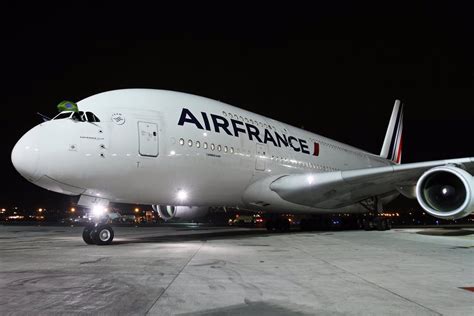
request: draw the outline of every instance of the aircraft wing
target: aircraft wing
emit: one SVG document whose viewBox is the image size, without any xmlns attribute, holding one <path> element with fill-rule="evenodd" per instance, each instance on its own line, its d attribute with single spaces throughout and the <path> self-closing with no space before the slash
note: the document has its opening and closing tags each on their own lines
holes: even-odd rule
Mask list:
<svg viewBox="0 0 474 316">
<path fill-rule="evenodd" d="M 310 173 L 294 175 L 284 175 L 273 181 L 269 188 L 283 199 L 289 202 L 310 207 L 325 208 L 335 208 L 347 206 L 372 197 L 398 191 L 409 198 L 416 198 L 415 188 L 417 181 L 425 172 L 432 168 L 442 166 L 451 165 L 465 170 L 471 174 L 474 173 L 474 158 L 463 158 L 459 159 L 444 160 L 404 164 L 372 168 L 322 173 Z"/>
</svg>

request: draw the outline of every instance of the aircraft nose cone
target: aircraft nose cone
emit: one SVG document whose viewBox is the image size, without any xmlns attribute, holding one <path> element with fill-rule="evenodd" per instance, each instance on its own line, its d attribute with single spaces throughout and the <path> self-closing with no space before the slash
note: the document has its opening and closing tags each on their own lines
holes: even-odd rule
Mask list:
<svg viewBox="0 0 474 316">
<path fill-rule="evenodd" d="M 16 144 L 13 149 L 11 155 L 12 162 L 15 168 L 23 177 L 32 182 L 34 182 L 39 179 L 41 175 L 38 172 L 38 164 L 40 152 L 39 144 L 38 131 L 37 132 L 38 127 L 35 127 L 20 138 L 20 139 Z"/>
</svg>

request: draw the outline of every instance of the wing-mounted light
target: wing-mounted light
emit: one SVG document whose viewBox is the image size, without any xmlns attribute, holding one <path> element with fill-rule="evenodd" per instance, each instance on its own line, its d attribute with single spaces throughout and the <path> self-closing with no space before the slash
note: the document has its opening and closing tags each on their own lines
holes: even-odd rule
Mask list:
<svg viewBox="0 0 474 316">
<path fill-rule="evenodd" d="M 424 173 L 417 182 L 416 191 L 418 201 L 425 211 L 434 216 L 443 219 L 458 219 L 470 215 L 474 210 L 474 178 L 466 171 L 460 168 L 453 166 L 442 166 L 433 168 Z"/>
</svg>

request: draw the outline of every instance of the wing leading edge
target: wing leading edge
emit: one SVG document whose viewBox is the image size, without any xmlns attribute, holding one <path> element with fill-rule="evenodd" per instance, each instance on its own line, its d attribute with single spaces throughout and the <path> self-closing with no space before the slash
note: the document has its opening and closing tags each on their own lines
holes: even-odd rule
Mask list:
<svg viewBox="0 0 474 316">
<path fill-rule="evenodd" d="M 270 189 L 288 202 L 310 207 L 331 209 L 347 206 L 372 197 L 398 191 L 403 194 L 413 198 L 406 188 L 413 188 L 422 174 L 431 168 L 448 165 L 453 165 L 465 170 L 472 174 L 474 170 L 474 158 L 463 158 L 459 159 L 432 161 L 363 169 L 322 173 L 312 173 L 283 176 L 270 183 Z"/>
</svg>

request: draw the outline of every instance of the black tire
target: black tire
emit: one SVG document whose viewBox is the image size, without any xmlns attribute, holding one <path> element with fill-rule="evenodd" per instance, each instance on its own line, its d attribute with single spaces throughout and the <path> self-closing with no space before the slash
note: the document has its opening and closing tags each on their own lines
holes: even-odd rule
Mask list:
<svg viewBox="0 0 474 316">
<path fill-rule="evenodd" d="M 365 219 L 364 219 L 362 223 L 363 228 L 365 231 L 369 231 L 372 230 L 371 224 L 370 222 L 372 221 Z"/>
<path fill-rule="evenodd" d="M 91 235 L 92 232 L 94 227 L 92 226 L 85 226 L 82 235 L 82 237 L 85 243 L 89 245 L 94 244 L 94 242 Z"/>
<path fill-rule="evenodd" d="M 390 219 L 385 220 L 387 221 L 387 227 L 386 225 L 387 229 L 386 227 L 387 230 L 391 230 L 392 226 L 392 223 Z"/>
<path fill-rule="evenodd" d="M 111 226 L 109 225 L 97 224 L 94 228 L 91 234 L 92 239 L 95 244 L 100 245 L 108 245 L 112 243 L 114 236 L 114 232 Z"/>
<path fill-rule="evenodd" d="M 377 222 L 377 230 L 379 231 L 383 231 L 387 230 L 387 221 L 384 219 L 379 219 Z"/>
</svg>

